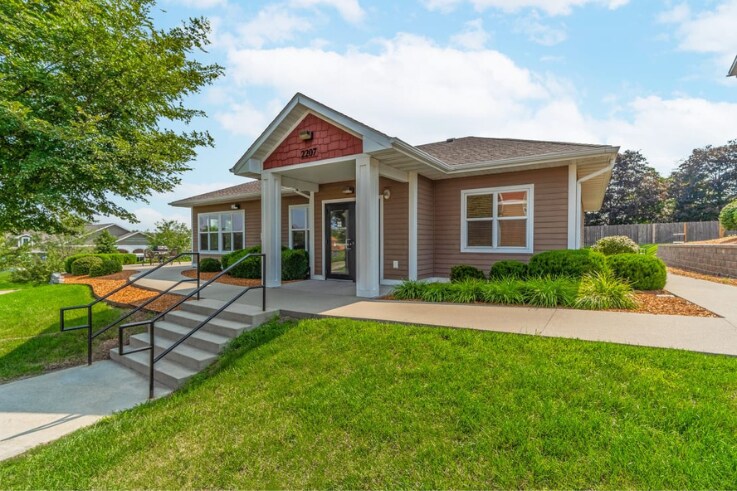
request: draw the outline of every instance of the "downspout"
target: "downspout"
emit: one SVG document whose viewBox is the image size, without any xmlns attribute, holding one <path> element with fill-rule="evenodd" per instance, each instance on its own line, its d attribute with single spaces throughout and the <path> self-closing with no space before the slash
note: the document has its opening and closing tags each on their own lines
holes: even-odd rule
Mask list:
<svg viewBox="0 0 737 491">
<path fill-rule="evenodd" d="M 578 179 L 576 183 L 576 220 L 577 232 L 575 236 L 576 238 L 576 249 L 581 248 L 581 232 L 580 228 L 582 225 L 582 183 L 606 173 L 611 171 L 615 164 L 615 160 L 613 158 L 612 162 L 606 167 Z"/>
</svg>

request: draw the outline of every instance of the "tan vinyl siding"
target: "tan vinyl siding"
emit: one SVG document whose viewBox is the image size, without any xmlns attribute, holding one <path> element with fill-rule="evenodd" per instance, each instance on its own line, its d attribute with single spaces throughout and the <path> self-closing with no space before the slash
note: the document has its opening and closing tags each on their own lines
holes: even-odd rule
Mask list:
<svg viewBox="0 0 737 491">
<path fill-rule="evenodd" d="M 391 190 L 391 198 L 383 201 L 383 216 L 384 220 L 382 233 L 383 239 L 384 265 L 384 278 L 401 280 L 408 278 L 409 216 L 409 188 L 407 183 L 401 183 L 381 176 L 379 186 L 380 193 L 387 189 Z M 398 261 L 398 269 L 393 268 L 393 261 Z"/>
<path fill-rule="evenodd" d="M 247 248 L 261 244 L 261 211 L 260 200 L 251 200 L 247 201 L 236 202 L 244 213 L 245 217 L 245 247 Z M 194 252 L 199 250 L 199 236 L 197 232 L 198 220 L 198 215 L 202 213 L 222 212 L 231 211 L 231 206 L 233 203 L 222 204 L 194 207 L 192 213 L 193 248 Z M 309 200 L 300 196 L 282 197 L 282 245 L 287 247 L 289 242 L 288 231 L 289 218 L 288 213 L 288 206 L 295 204 L 307 204 Z"/>
<path fill-rule="evenodd" d="M 350 199 L 355 199 L 355 193 L 351 194 L 345 194 L 341 191 L 347 186 L 355 187 L 354 181 L 346 181 L 337 183 L 321 184 L 319 190 L 315 195 L 314 199 L 315 203 L 314 216 L 315 216 L 313 245 L 314 243 L 315 270 L 314 274 L 319 275 L 323 275 L 323 214 L 323 200 Z"/>
<path fill-rule="evenodd" d="M 418 176 L 417 217 L 417 245 L 418 249 L 417 256 L 417 267 L 418 279 L 428 278 L 434 276 L 434 214 L 435 210 L 434 199 L 434 182 L 422 176 Z"/>
<path fill-rule="evenodd" d="M 492 263 L 500 260 L 513 259 L 527 262 L 532 254 L 484 253 L 461 253 L 461 191 L 482 188 L 534 184 L 534 222 L 533 239 L 535 252 L 554 249 L 563 249 L 567 247 L 567 191 L 568 177 L 567 166 L 547 169 L 434 181 L 435 226 L 434 233 L 434 276 L 447 277 L 452 266 L 459 264 L 468 264 L 481 268 L 487 273 Z"/>
</svg>

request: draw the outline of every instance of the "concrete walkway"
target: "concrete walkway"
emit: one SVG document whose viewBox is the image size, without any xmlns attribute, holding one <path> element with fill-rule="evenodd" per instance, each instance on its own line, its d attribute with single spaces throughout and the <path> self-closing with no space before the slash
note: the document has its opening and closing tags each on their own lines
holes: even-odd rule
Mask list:
<svg viewBox="0 0 737 491">
<path fill-rule="evenodd" d="M 130 408 L 148 400 L 148 379 L 110 360 L 96 362 L 90 366 L 80 366 L 57 371 L 0 385 L 0 461 L 19 454 L 33 447 L 56 439 L 79 428 L 90 425 L 103 417 L 118 411 Z M 156 392 L 157 397 L 167 394 L 169 390 L 157 385 Z"/>
<path fill-rule="evenodd" d="M 431 303 L 366 300 L 353 296 L 354 286 L 349 282 L 310 280 L 286 284 L 279 288 L 267 290 L 267 305 L 291 316 L 327 316 L 463 328 L 569 338 L 665 348 L 675 348 L 699 352 L 737 356 L 737 287 L 674 275 L 670 275 L 666 288 L 675 294 L 713 311 L 723 318 L 710 318 L 618 312 L 603 312 L 566 309 L 552 309 L 482 305 L 436 304 Z M 141 284 L 162 290 L 181 278 L 181 267 L 155 273 L 156 279 L 144 279 Z M 203 292 L 204 297 L 228 301 L 241 287 L 214 283 Z M 239 302 L 260 305 L 261 291 L 253 291 L 245 295 Z M 180 291 L 189 291 L 192 286 L 184 284 Z"/>
</svg>

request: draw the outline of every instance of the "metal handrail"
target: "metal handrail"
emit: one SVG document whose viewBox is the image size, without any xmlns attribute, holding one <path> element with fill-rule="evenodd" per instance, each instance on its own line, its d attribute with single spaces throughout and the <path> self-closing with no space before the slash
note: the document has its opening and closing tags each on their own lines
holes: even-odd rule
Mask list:
<svg viewBox="0 0 737 491">
<path fill-rule="evenodd" d="M 149 398 L 154 398 L 154 368 L 155 364 L 221 313 L 250 290 L 257 289 L 262 289 L 262 311 L 265 311 L 266 295 L 265 287 L 266 265 L 264 253 L 249 253 L 232 264 L 191 292 L 185 295 L 177 302 L 150 319 L 120 325 L 118 329 L 118 354 L 123 356 L 145 351 L 149 351 Z M 261 257 L 261 284 L 256 286 L 250 286 L 241 291 L 213 313 L 170 346 L 158 355 L 155 355 L 155 323 L 186 301 L 197 294 L 198 300 L 200 292 L 237 266 L 250 257 Z M 149 346 L 128 351 L 124 351 L 123 339 L 125 330 L 129 328 L 144 325 L 149 325 Z"/>
<path fill-rule="evenodd" d="M 127 281 L 122 285 L 114 289 L 102 296 L 97 298 L 88 304 L 66 307 L 60 309 L 60 328 L 61 332 L 67 332 L 82 329 L 87 329 L 88 333 L 87 340 L 87 362 L 89 366 L 92 362 L 92 341 L 97 337 L 140 310 L 147 305 L 160 298 L 175 287 L 184 282 L 196 281 L 198 289 L 200 286 L 199 252 L 184 252 L 176 255 L 161 263 L 157 266 Z M 180 281 L 166 290 L 149 299 L 143 304 L 138 306 L 112 323 L 93 333 L 92 329 L 93 323 L 93 317 L 92 308 L 97 304 L 107 299 L 113 295 L 134 284 L 159 269 L 183 256 L 197 257 L 196 277 Z M 87 309 L 87 324 L 71 327 L 66 327 L 65 322 L 65 312 L 80 309 Z"/>
</svg>

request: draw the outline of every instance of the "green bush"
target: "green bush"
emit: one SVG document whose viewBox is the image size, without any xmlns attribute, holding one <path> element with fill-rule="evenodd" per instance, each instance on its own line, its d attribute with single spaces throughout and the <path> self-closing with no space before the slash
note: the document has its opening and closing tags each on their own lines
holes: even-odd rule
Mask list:
<svg viewBox="0 0 737 491">
<path fill-rule="evenodd" d="M 450 301 L 451 296 L 449 288 L 450 284 L 444 283 L 429 283 L 423 290 L 420 299 L 426 302 L 441 302 Z"/>
<path fill-rule="evenodd" d="M 591 310 L 618 309 L 632 309 L 636 307 L 636 303 L 632 287 L 627 283 L 617 278 L 610 273 L 597 272 L 588 274 L 583 277 L 579 286 L 576 300 L 574 304 L 576 308 Z"/>
<path fill-rule="evenodd" d="M 725 205 L 722 209 L 719 215 L 719 219 L 720 223 L 724 229 L 729 230 L 737 230 L 737 199 Z"/>
<path fill-rule="evenodd" d="M 261 263 L 261 257 L 255 256 L 245 260 L 229 271 L 229 275 L 239 278 L 254 279 L 260 279 L 262 270 Z M 261 246 L 255 246 L 250 248 L 240 250 L 229 254 L 223 257 L 223 267 L 226 268 L 232 265 L 244 256 L 248 254 L 261 252 Z"/>
<path fill-rule="evenodd" d="M 420 299 L 427 284 L 418 281 L 408 280 L 403 282 L 392 290 L 392 296 L 398 300 L 416 300 Z"/>
<path fill-rule="evenodd" d="M 89 267 L 89 273 L 88 273 L 90 277 L 98 277 L 116 273 L 122 271 L 122 264 L 115 258 L 100 258 L 101 262 L 99 264 L 95 264 Z"/>
<path fill-rule="evenodd" d="M 450 281 L 454 283 L 463 281 L 471 279 L 486 279 L 484 272 L 477 268 L 469 265 L 456 265 L 451 268 L 450 277 Z"/>
<path fill-rule="evenodd" d="M 572 306 L 575 302 L 578 289 L 578 281 L 566 277 L 554 278 L 546 277 L 548 278 L 532 278 L 522 283 L 522 292 L 524 296 L 526 304 L 543 307 Z"/>
<path fill-rule="evenodd" d="M 618 254 L 631 253 L 639 253 L 639 246 L 627 236 L 610 236 L 599 239 L 591 249 L 602 253 L 607 256 Z"/>
<path fill-rule="evenodd" d="M 74 275 L 88 275 L 92 268 L 102 267 L 103 259 L 94 255 L 86 255 L 76 259 L 71 265 L 71 273 Z"/>
<path fill-rule="evenodd" d="M 282 251 L 281 255 L 282 275 L 282 281 L 299 280 L 307 278 L 309 274 L 309 260 L 307 251 L 300 249 L 288 249 Z"/>
<path fill-rule="evenodd" d="M 137 262 L 137 258 L 135 254 L 125 253 L 127 254 L 115 253 L 106 254 L 98 253 L 81 253 L 66 257 L 64 261 L 64 270 L 68 273 L 72 273 L 72 264 L 78 259 L 91 256 L 100 258 L 101 259 L 112 259 L 118 261 L 121 265 L 134 264 Z"/>
<path fill-rule="evenodd" d="M 642 244 L 644 245 L 639 245 L 640 249 L 639 253 L 642 254 L 650 256 L 657 256 L 658 246 L 658 244 Z"/>
<path fill-rule="evenodd" d="M 515 278 L 520 279 L 525 279 L 528 275 L 528 265 L 519 261 L 509 260 L 502 261 L 498 261 L 492 265 L 489 275 L 489 279 Z"/>
<path fill-rule="evenodd" d="M 612 272 L 616 277 L 629 283 L 635 290 L 659 290 L 664 288 L 667 276 L 667 272 L 665 263 L 657 257 L 648 255 L 638 254 L 619 254 L 608 257 L 608 265 Z"/>
<path fill-rule="evenodd" d="M 445 284 L 447 292 L 445 299 L 447 301 L 457 303 L 473 303 L 482 300 L 482 287 L 487 282 L 473 279 L 469 279 L 460 282 Z"/>
<path fill-rule="evenodd" d="M 218 259 L 206 257 L 200 260 L 199 267 L 200 272 L 210 273 L 211 272 L 220 272 L 222 268 L 221 267 L 221 263 Z"/>
<path fill-rule="evenodd" d="M 573 278 L 579 278 L 589 273 L 608 272 L 606 258 L 602 253 L 588 249 L 581 249 L 579 250 L 558 250 L 548 251 L 537 254 L 532 257 L 529 263 L 529 276 L 546 277 L 556 277 L 565 276 Z"/>
</svg>

